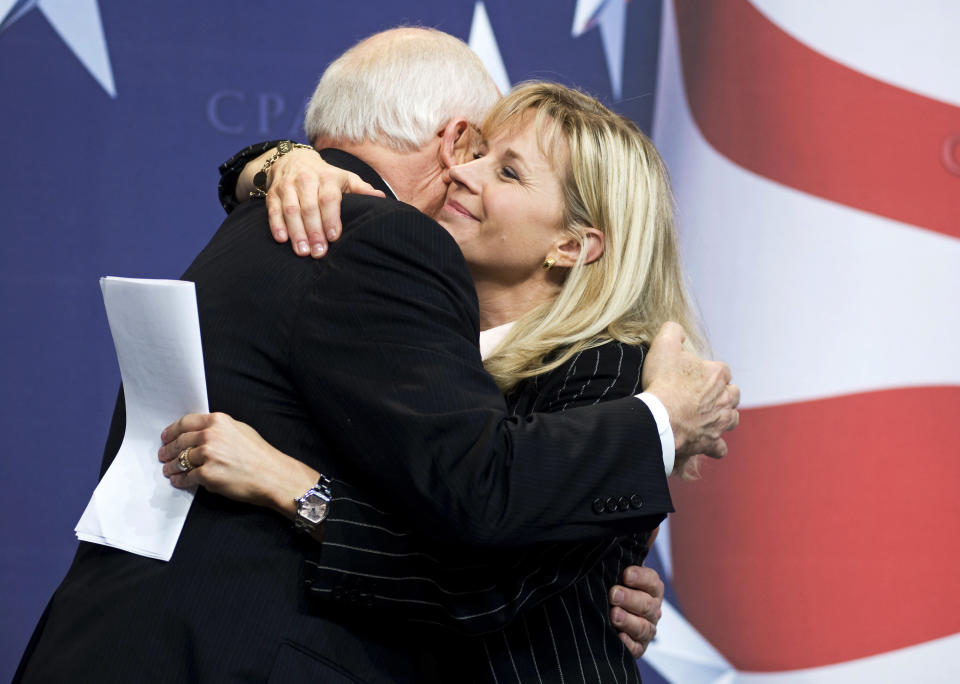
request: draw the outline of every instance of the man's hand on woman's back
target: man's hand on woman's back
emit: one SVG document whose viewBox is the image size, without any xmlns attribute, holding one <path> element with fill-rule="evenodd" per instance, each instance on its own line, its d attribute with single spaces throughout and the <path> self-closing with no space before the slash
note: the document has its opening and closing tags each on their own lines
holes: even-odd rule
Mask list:
<svg viewBox="0 0 960 684">
<path fill-rule="evenodd" d="M 642 380 L 643 390 L 657 396 L 667 410 L 674 435 L 676 452 L 675 473 L 682 473 L 688 460 L 699 453 L 721 459 L 728 450 L 722 434 L 736 427 L 739 420 L 737 409 L 740 397 L 740 389 L 731 382 L 731 371 L 725 363 L 702 359 L 682 347 L 686 336 L 682 326 L 673 322 L 665 322 L 653 341 L 644 363 Z"/>
</svg>

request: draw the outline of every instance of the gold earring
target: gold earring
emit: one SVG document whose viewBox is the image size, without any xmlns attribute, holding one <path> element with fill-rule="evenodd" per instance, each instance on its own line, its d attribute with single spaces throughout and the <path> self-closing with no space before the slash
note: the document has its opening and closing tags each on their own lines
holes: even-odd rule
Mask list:
<svg viewBox="0 0 960 684">
<path fill-rule="evenodd" d="M 552 257 L 548 257 L 543 261 L 542 268 L 545 270 L 550 270 L 554 265 L 557 261 Z"/>
</svg>

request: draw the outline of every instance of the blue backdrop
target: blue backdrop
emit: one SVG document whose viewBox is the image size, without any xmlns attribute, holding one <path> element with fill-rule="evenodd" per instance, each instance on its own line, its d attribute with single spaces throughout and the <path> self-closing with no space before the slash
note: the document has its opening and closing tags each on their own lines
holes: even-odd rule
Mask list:
<svg viewBox="0 0 960 684">
<path fill-rule="evenodd" d="M 137 2 L 99 0 L 0 2 L 0 7 L 0 91 L 3 95 L 3 159 L 0 172 L 3 236 L 0 252 L 0 305 L 2 313 L 0 414 L 4 451 L 0 461 L 2 545 L 0 552 L 0 679 L 10 677 L 37 618 L 69 564 L 76 545 L 73 529 L 94 487 L 119 377 L 97 283 L 101 275 L 176 278 L 223 220 L 216 196 L 217 164 L 256 139 L 301 137 L 301 112 L 317 78 L 329 60 L 367 34 L 403 23 L 433 26 L 468 39 L 476 7 L 473 0 L 374 0 L 344 4 L 284 0 L 269 3 L 231 0 Z M 650 129 L 661 9 L 659 0 L 635 0 L 627 5 L 625 25 L 572 31 L 575 14 L 603 6 L 600 2 L 487 0 L 484 6 L 510 80 L 544 78 L 581 86 Z M 615 99 L 613 78 L 623 70 L 622 93 Z M 615 35 L 626 35 L 621 55 Z"/>
</svg>

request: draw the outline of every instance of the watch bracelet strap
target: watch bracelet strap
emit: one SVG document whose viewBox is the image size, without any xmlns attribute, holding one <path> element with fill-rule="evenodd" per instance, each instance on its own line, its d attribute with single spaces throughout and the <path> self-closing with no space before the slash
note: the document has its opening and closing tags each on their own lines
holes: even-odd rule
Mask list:
<svg viewBox="0 0 960 684">
<path fill-rule="evenodd" d="M 278 143 L 274 152 L 270 157 L 266 159 L 260 171 L 253 176 L 253 184 L 254 188 L 249 192 L 249 197 L 254 198 L 265 198 L 268 194 L 267 186 L 268 180 L 268 171 L 279 158 L 295 149 L 307 149 L 315 151 L 311 145 L 296 143 L 289 140 L 285 140 Z"/>
<path fill-rule="evenodd" d="M 332 496 L 330 485 L 332 480 L 320 473 L 318 481 L 314 486 L 300 497 L 293 500 L 298 507 L 309 494 L 316 491 L 326 499 L 328 506 Z M 317 531 L 317 527 L 321 528 L 320 533 L 321 537 L 325 521 L 322 521 L 316 526 L 311 525 L 302 520 L 299 515 L 294 518 L 294 527 L 299 531 L 305 532 L 312 535 Z"/>
<path fill-rule="evenodd" d="M 284 141 L 284 139 L 278 139 L 253 144 L 240 151 L 219 166 L 220 180 L 218 186 L 218 198 L 226 213 L 230 213 L 240 204 L 235 197 L 236 188 L 239 177 L 247 163 Z"/>
</svg>

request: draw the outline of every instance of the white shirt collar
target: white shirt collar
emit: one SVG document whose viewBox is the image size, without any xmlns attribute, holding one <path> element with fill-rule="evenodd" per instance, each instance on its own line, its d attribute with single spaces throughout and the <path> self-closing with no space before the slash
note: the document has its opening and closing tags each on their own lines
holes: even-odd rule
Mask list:
<svg viewBox="0 0 960 684">
<path fill-rule="evenodd" d="M 516 321 L 497 326 L 480 332 L 479 339 L 479 345 L 481 354 L 481 358 L 485 360 L 495 349 L 508 333 Z"/>
</svg>

